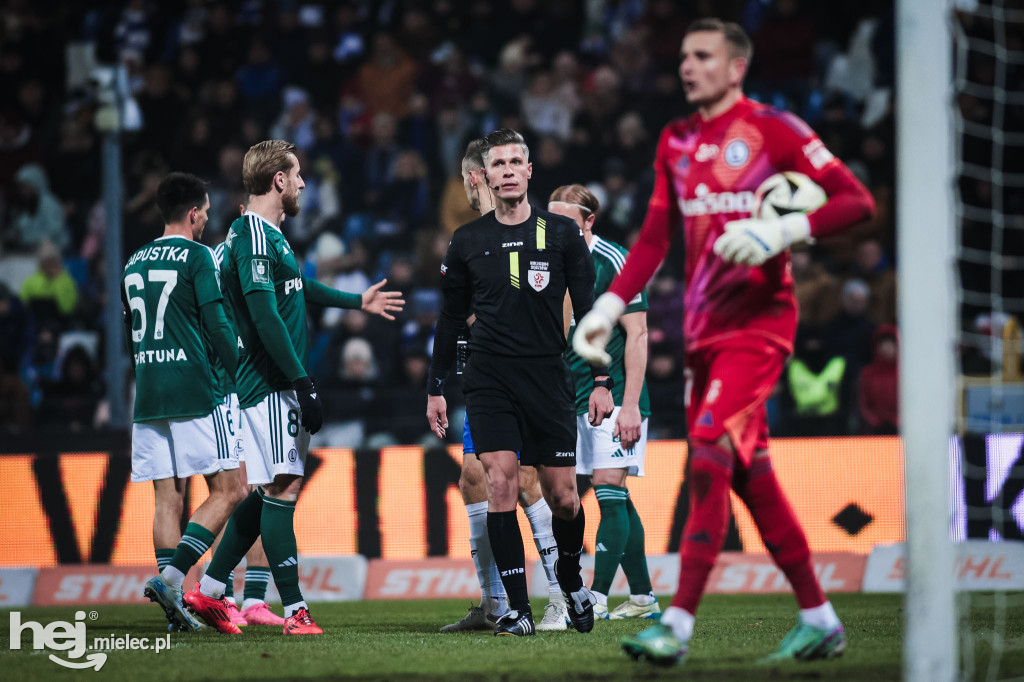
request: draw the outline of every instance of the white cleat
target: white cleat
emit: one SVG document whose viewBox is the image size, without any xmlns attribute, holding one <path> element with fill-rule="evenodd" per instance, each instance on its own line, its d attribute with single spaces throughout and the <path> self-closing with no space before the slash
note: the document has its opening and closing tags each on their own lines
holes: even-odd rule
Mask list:
<svg viewBox="0 0 1024 682">
<path fill-rule="evenodd" d="M 607 618 L 613 620 L 632 618 L 647 619 L 660 619 L 661 613 L 659 605 L 656 600 L 647 605 L 639 605 L 627 599 L 608 613 Z M 595 617 L 598 615 L 595 607 Z"/>
<path fill-rule="evenodd" d="M 537 631 L 563 631 L 569 629 L 569 619 L 566 605 L 564 601 L 557 600 L 552 600 L 546 605 L 543 619 L 536 626 Z"/>
</svg>

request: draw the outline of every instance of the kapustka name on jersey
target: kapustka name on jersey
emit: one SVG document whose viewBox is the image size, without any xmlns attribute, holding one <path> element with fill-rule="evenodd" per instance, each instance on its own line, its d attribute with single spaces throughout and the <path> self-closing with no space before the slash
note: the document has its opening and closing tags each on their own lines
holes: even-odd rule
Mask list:
<svg viewBox="0 0 1024 682">
<path fill-rule="evenodd" d="M 178 349 L 156 350 L 141 351 L 134 354 L 136 365 L 155 363 L 180 362 L 189 360 L 188 359 L 183 349 L 179 348 Z"/>
<path fill-rule="evenodd" d="M 695 188 L 696 197 L 689 199 L 679 198 L 680 210 L 685 217 L 694 216 L 741 212 L 752 213 L 755 205 L 755 193 L 750 191 L 713 193 L 709 192 L 707 186 L 702 183 Z"/>
<path fill-rule="evenodd" d="M 171 261 L 186 262 L 190 251 L 186 248 L 171 246 L 158 246 L 154 247 L 147 247 L 138 251 L 131 257 L 126 266 L 126 269 L 137 262 L 148 260 L 164 260 Z"/>
</svg>

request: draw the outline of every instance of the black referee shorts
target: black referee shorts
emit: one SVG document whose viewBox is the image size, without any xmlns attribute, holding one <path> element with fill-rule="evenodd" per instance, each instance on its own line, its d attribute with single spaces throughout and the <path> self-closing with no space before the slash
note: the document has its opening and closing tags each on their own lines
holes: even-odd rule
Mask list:
<svg viewBox="0 0 1024 682">
<path fill-rule="evenodd" d="M 567 366 L 561 356 L 537 358 L 512 358 L 473 351 L 467 362 L 462 382 L 472 440 L 477 454 L 506 450 L 520 453 L 520 463 L 526 465 L 575 466 L 576 428 L 575 403 Z"/>
</svg>

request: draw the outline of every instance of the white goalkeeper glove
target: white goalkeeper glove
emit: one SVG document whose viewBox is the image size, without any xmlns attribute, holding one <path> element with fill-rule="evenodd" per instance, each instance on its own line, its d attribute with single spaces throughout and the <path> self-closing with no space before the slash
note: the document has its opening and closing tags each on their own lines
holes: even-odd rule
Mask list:
<svg viewBox="0 0 1024 682">
<path fill-rule="evenodd" d="M 782 252 L 794 244 L 814 241 L 810 234 L 810 227 L 807 215 L 801 212 L 795 212 L 776 218 L 762 219 L 754 218 L 731 221 L 726 223 L 724 233 L 718 237 L 713 246 L 713 252 L 725 260 L 744 265 L 756 267 Z"/>
<path fill-rule="evenodd" d="M 598 366 L 607 366 L 611 364 L 611 356 L 604 350 L 608 341 L 612 330 L 625 309 L 626 305 L 621 298 L 607 291 L 597 298 L 592 308 L 577 325 L 573 339 L 573 348 L 575 352 L 591 364 Z"/>
</svg>

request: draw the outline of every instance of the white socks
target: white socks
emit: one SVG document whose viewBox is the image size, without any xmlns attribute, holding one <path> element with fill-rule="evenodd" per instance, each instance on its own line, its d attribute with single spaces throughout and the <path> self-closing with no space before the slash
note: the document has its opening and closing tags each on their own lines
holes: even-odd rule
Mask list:
<svg viewBox="0 0 1024 682">
<path fill-rule="evenodd" d="M 608 599 L 607 595 L 596 591 L 591 591 L 594 596 L 596 600 L 597 604 L 607 607 L 607 599 Z"/>
<path fill-rule="evenodd" d="M 682 642 L 688 642 L 692 636 L 695 620 L 695 616 L 687 611 L 678 607 L 670 606 L 663 613 L 660 620 L 661 624 L 668 626 L 671 628 L 675 636 Z"/>
<path fill-rule="evenodd" d="M 838 617 L 829 601 L 825 601 L 822 605 L 812 608 L 800 610 L 799 619 L 805 624 L 821 629 L 830 630 L 841 624 Z"/>
<path fill-rule="evenodd" d="M 165 581 L 176 587 L 182 587 L 185 576 L 180 570 L 171 565 L 166 565 L 161 571 L 161 575 Z"/>
<path fill-rule="evenodd" d="M 630 602 L 638 606 L 648 606 L 654 603 L 656 599 L 653 594 L 649 593 L 648 594 L 630 595 Z"/>
<path fill-rule="evenodd" d="M 306 603 L 303 600 L 294 604 L 284 606 L 284 617 L 288 618 L 295 614 L 301 609 L 308 608 Z"/>
<path fill-rule="evenodd" d="M 245 598 L 242 604 L 242 610 L 244 610 L 262 603 L 264 603 L 264 600 L 255 598 Z"/>
<path fill-rule="evenodd" d="M 562 594 L 554 571 L 554 565 L 558 553 L 551 526 L 552 522 L 552 514 L 546 501 L 542 498 L 524 510 L 532 528 L 535 544 L 541 559 L 549 584 L 549 593 L 552 597 Z"/>
<path fill-rule="evenodd" d="M 492 615 L 500 615 L 508 610 L 506 595 L 491 548 L 487 531 L 487 523 L 488 501 L 466 505 L 469 522 L 469 538 L 473 559 L 482 593 L 481 607 Z M 485 602 L 489 599 L 494 601 L 494 610 L 489 609 Z"/>
<path fill-rule="evenodd" d="M 205 573 L 200 580 L 200 592 L 205 595 L 214 599 L 221 599 L 224 595 L 226 587 L 225 583 L 214 579 Z"/>
</svg>

